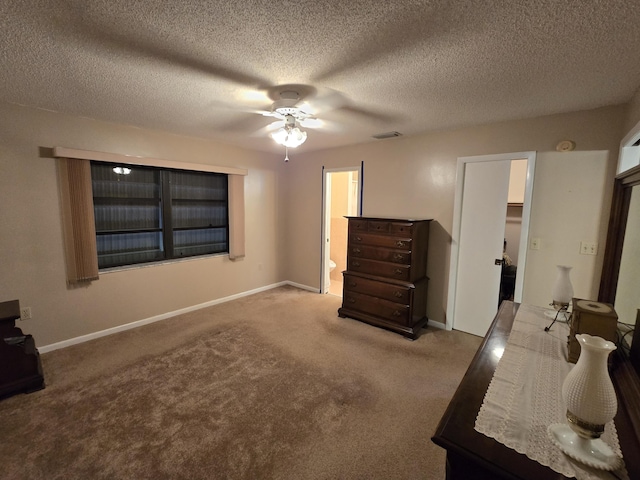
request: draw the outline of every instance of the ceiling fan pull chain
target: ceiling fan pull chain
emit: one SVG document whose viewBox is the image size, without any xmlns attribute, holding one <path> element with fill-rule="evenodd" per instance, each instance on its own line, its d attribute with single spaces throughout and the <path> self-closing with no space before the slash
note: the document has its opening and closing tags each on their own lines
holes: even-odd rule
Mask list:
<svg viewBox="0 0 640 480">
<path fill-rule="evenodd" d="M 289 147 L 285 146 L 285 157 L 284 161 L 287 162 L 289 162 L 288 153 L 288 148 Z"/>
</svg>

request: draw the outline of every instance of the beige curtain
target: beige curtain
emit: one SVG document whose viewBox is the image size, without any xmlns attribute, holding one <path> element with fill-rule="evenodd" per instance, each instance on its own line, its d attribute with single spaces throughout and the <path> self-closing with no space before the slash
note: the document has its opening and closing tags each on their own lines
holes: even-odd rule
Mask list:
<svg viewBox="0 0 640 480">
<path fill-rule="evenodd" d="M 63 158 L 57 158 L 59 175 L 66 257 L 68 283 L 75 284 L 99 279 L 92 187 L 90 161 L 86 160 Z"/>
<path fill-rule="evenodd" d="M 229 174 L 228 177 L 228 197 L 229 219 L 229 256 L 231 260 L 245 256 L 245 222 L 244 175 Z"/>
</svg>

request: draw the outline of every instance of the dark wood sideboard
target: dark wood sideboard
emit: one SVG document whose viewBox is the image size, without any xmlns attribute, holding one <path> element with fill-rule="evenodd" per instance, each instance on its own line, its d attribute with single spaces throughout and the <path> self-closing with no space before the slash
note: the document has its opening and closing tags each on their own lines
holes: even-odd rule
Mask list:
<svg viewBox="0 0 640 480">
<path fill-rule="evenodd" d="M 484 480 L 507 479 L 536 480 L 561 479 L 565 477 L 492 439 L 474 430 L 476 418 L 499 360 L 492 352 L 497 348 L 505 348 L 519 304 L 504 300 L 490 328 L 442 418 L 432 438 L 433 442 L 447 450 L 446 466 L 447 480 Z M 615 422 L 625 463 L 630 479 L 640 479 L 640 378 L 628 359 L 617 356 L 611 374 L 618 398 L 619 407 Z"/>
<path fill-rule="evenodd" d="M 417 337 L 421 328 L 427 324 L 426 312 L 428 279 L 426 272 L 430 220 L 418 220 L 363 217 L 348 217 L 348 229 L 347 269 L 343 274 L 343 305 L 338 311 L 339 316 L 352 318 L 394 331 L 412 339 Z"/>
<path fill-rule="evenodd" d="M 15 326 L 15 321 L 20 318 L 20 308 L 18 300 L 0 302 L 0 399 L 19 393 L 29 393 L 44 388 L 44 379 L 39 354 L 32 336 L 23 334 L 22 330 Z"/>
</svg>

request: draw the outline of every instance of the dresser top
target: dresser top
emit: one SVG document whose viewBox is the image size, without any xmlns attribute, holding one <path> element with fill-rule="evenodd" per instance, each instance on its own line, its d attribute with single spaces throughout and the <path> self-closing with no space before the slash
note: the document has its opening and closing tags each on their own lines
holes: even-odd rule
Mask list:
<svg viewBox="0 0 640 480">
<path fill-rule="evenodd" d="M 419 219 L 403 218 L 381 217 L 356 216 L 345 216 L 345 218 L 350 219 L 358 219 L 367 220 L 380 221 L 403 222 L 429 222 L 434 219 Z"/>
<path fill-rule="evenodd" d="M 20 309 L 18 300 L 11 300 L 13 301 L 0 302 L 0 322 L 8 321 L 12 321 L 16 320 L 20 318 Z"/>
</svg>

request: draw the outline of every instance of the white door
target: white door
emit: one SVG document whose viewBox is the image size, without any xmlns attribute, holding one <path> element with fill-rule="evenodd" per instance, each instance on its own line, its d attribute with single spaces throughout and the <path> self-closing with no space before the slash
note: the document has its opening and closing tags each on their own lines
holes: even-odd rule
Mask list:
<svg viewBox="0 0 640 480">
<path fill-rule="evenodd" d="M 481 336 L 485 335 L 497 311 L 501 271 L 501 264 L 507 207 L 511 160 L 468 163 L 465 165 L 458 256 L 458 268 L 455 301 L 455 311 L 454 328 L 463 331 Z"/>
</svg>

